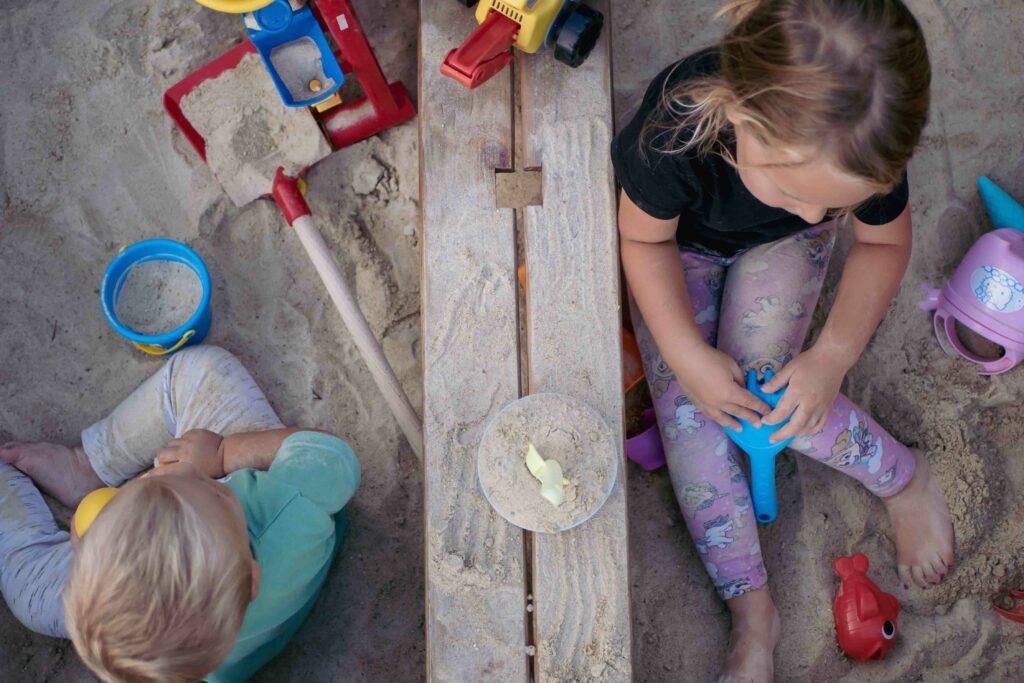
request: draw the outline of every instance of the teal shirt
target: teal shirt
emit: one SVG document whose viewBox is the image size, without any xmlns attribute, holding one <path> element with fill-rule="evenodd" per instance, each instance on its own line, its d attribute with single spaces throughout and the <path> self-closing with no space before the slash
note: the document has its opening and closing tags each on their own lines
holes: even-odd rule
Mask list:
<svg viewBox="0 0 1024 683">
<path fill-rule="evenodd" d="M 322 433 L 302 432 L 286 437 L 268 472 L 249 469 L 234 472 L 222 480 L 238 498 L 245 513 L 251 546 L 261 569 L 260 591 L 248 609 L 235 647 L 219 668 L 207 677 L 208 683 L 232 683 L 246 680 L 282 650 L 308 615 L 321 589 L 344 533 L 344 516 L 341 511 L 354 494 L 360 482 L 360 468 L 354 452 L 343 440 Z"/>
</svg>

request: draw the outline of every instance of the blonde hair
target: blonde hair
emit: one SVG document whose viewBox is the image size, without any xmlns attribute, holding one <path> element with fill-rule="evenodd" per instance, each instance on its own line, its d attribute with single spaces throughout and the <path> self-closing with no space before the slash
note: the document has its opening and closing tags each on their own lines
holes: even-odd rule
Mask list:
<svg viewBox="0 0 1024 683">
<path fill-rule="evenodd" d="M 900 0 L 734 0 L 719 12 L 734 23 L 719 45 L 720 72 L 686 82 L 664 93 L 656 115 L 647 123 L 642 140 L 659 140 L 656 147 L 664 153 L 718 154 L 731 163 L 736 163 L 722 137 L 730 128 L 729 115 L 746 126 L 759 141 L 770 147 L 811 148 L 830 156 L 840 168 L 880 192 L 888 192 L 899 184 L 928 119 L 931 73 L 925 40 L 915 18 Z"/>
<path fill-rule="evenodd" d="M 194 507 L 160 477 L 150 477 L 127 484 L 92 525 L 77 547 L 75 562 L 64 595 L 67 627 L 77 652 L 89 668 L 104 681 L 124 683 L 182 683 L 200 680 L 216 668 L 233 648 L 251 597 L 251 559 L 202 518 Z"/>
</svg>

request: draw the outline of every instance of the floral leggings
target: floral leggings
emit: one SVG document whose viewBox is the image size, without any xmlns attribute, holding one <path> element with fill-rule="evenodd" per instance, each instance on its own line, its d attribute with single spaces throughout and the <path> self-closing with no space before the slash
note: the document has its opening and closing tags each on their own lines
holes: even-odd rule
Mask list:
<svg viewBox="0 0 1024 683">
<path fill-rule="evenodd" d="M 746 251 L 730 260 L 684 251 L 680 255 L 697 323 L 705 341 L 734 357 L 742 370 L 777 371 L 801 351 L 821 289 L 835 240 L 835 225 L 828 224 Z M 651 334 L 633 304 L 633 318 L 675 492 L 688 527 L 707 570 L 723 600 L 763 587 L 767 582 L 749 490 L 738 447 L 729 440 L 720 425 L 704 417 L 683 394 L 672 371 L 666 366 Z M 855 478 L 880 498 L 897 494 L 912 478 L 915 466 L 912 454 L 842 394 L 836 400 L 825 428 L 813 436 L 795 438 L 789 447 Z"/>
</svg>

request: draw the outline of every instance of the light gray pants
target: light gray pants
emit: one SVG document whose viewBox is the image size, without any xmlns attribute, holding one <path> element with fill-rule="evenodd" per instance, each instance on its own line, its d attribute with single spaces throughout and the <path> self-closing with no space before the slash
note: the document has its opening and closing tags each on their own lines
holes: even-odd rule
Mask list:
<svg viewBox="0 0 1024 683">
<path fill-rule="evenodd" d="M 160 370 L 141 385 L 108 416 L 82 432 L 82 445 L 96 474 L 108 485 L 116 487 L 152 466 L 156 453 L 171 439 L 193 429 L 207 429 L 223 435 L 279 428 L 283 425 L 248 372 L 228 351 L 212 346 L 195 346 L 177 353 Z M 13 614 L 29 629 L 47 635 L 66 638 L 62 592 L 74 561 L 68 532 L 59 529 L 51 513 L 33 482 L 16 468 L 0 462 L 0 589 Z"/>
</svg>

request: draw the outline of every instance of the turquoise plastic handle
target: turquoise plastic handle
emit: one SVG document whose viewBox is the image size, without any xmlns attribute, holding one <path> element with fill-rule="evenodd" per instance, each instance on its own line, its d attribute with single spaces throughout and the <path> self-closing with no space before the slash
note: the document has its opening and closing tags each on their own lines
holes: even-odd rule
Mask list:
<svg viewBox="0 0 1024 683">
<path fill-rule="evenodd" d="M 778 510 L 775 492 L 775 456 L 787 447 L 792 440 L 792 437 L 774 445 L 770 441 L 770 437 L 787 423 L 789 419 L 777 425 L 765 425 L 757 429 L 747 421 L 739 419 L 743 429 L 739 432 L 726 428 L 725 433 L 749 456 L 751 472 L 751 493 L 756 519 L 762 523 L 770 523 L 776 518 Z M 775 374 L 771 371 L 766 371 L 764 378 L 759 381 L 756 371 L 750 370 L 747 376 L 747 389 L 774 409 L 785 392 L 785 388 L 770 395 L 762 390 L 762 384 L 770 380 Z"/>
<path fill-rule="evenodd" d="M 758 522 L 767 524 L 775 520 L 778 512 L 775 481 L 775 462 L 776 454 L 763 453 L 758 455 L 750 455 L 751 479 L 751 493 L 756 518 Z"/>
</svg>

